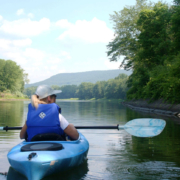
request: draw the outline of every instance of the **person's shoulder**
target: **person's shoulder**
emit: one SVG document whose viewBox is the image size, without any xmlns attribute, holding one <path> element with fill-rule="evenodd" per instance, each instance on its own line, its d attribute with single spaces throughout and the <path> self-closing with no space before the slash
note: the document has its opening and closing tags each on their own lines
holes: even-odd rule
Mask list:
<svg viewBox="0 0 180 180">
<path fill-rule="evenodd" d="M 29 103 L 28 106 L 29 109 L 34 109 L 36 107 L 32 106 L 32 103 Z"/>
<path fill-rule="evenodd" d="M 56 108 L 59 112 L 60 108 L 56 103 L 52 103 L 49 105 L 53 108 Z"/>
<path fill-rule="evenodd" d="M 32 103 L 29 103 L 28 106 L 32 106 Z"/>
<path fill-rule="evenodd" d="M 55 103 L 51 103 L 50 105 L 54 107 L 61 108 Z"/>
</svg>

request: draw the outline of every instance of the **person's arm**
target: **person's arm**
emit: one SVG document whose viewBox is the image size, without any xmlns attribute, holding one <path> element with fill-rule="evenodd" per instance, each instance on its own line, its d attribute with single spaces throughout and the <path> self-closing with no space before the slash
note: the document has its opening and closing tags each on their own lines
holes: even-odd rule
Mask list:
<svg viewBox="0 0 180 180">
<path fill-rule="evenodd" d="M 77 130 L 76 129 L 73 124 L 69 124 L 64 130 L 65 133 L 74 140 L 77 140 L 79 138 L 79 134 Z"/>
<path fill-rule="evenodd" d="M 69 124 L 69 122 L 64 118 L 65 117 L 61 115 L 63 114 L 59 114 L 60 126 L 64 131 L 64 133 L 68 135 L 71 139 L 76 140 L 79 138 L 79 134 L 77 130 L 76 129 L 73 124 Z"/>
<path fill-rule="evenodd" d="M 25 139 L 26 135 L 27 126 L 26 123 L 25 123 L 21 130 L 20 135 L 20 139 Z"/>
</svg>

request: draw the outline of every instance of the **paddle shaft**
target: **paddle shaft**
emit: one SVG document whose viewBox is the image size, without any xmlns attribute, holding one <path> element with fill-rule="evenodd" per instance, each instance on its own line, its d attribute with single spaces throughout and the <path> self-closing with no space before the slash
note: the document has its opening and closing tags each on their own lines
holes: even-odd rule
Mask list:
<svg viewBox="0 0 180 180">
<path fill-rule="evenodd" d="M 78 129 L 117 129 L 118 131 L 118 127 L 119 125 L 115 126 L 75 126 L 77 130 Z"/>
<path fill-rule="evenodd" d="M 21 127 L 10 127 L 6 126 L 1 128 L 3 129 L 1 130 L 7 130 L 5 131 L 12 130 L 21 130 L 23 128 Z"/>
<path fill-rule="evenodd" d="M 76 129 L 117 129 L 118 130 L 119 129 L 119 125 L 115 125 L 117 126 L 75 126 Z M 12 130 L 20 130 L 23 128 L 21 127 L 11 127 L 5 126 L 7 127 L 0 127 L 1 128 L 3 129 L 1 130 L 7 130 L 5 131 Z"/>
</svg>

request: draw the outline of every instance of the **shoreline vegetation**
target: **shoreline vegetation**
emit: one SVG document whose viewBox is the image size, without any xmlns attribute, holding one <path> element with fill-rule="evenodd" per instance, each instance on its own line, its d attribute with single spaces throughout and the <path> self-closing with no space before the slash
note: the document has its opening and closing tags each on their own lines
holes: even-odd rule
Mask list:
<svg viewBox="0 0 180 180">
<path fill-rule="evenodd" d="M 65 101 L 97 101 L 101 102 L 105 101 L 114 102 L 120 102 L 120 103 L 124 101 L 121 99 L 104 99 L 106 98 L 100 99 L 94 99 L 96 98 L 89 99 L 85 99 L 73 98 L 69 98 L 67 99 L 58 99 L 56 100 Z M 19 101 L 17 100 L 21 101 L 22 99 L 22 101 L 26 100 L 30 100 L 30 98 L 17 97 L 5 98 L 0 97 L 0 101 L 15 101 L 15 100 Z"/>
<path fill-rule="evenodd" d="M 0 101 L 13 100 L 28 100 L 29 98 L 25 95 L 20 92 L 11 93 L 11 92 L 7 90 L 8 91 L 2 92 L 0 92 Z"/>
</svg>

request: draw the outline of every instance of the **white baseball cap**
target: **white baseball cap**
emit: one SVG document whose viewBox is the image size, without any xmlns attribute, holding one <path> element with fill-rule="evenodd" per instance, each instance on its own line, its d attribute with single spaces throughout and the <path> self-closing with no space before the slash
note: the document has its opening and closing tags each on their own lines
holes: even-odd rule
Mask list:
<svg viewBox="0 0 180 180">
<path fill-rule="evenodd" d="M 50 86 L 46 85 L 41 85 L 37 87 L 35 94 L 39 96 L 39 99 L 42 99 L 46 97 L 50 96 L 54 94 L 57 94 L 63 92 L 60 90 L 53 90 Z"/>
</svg>

